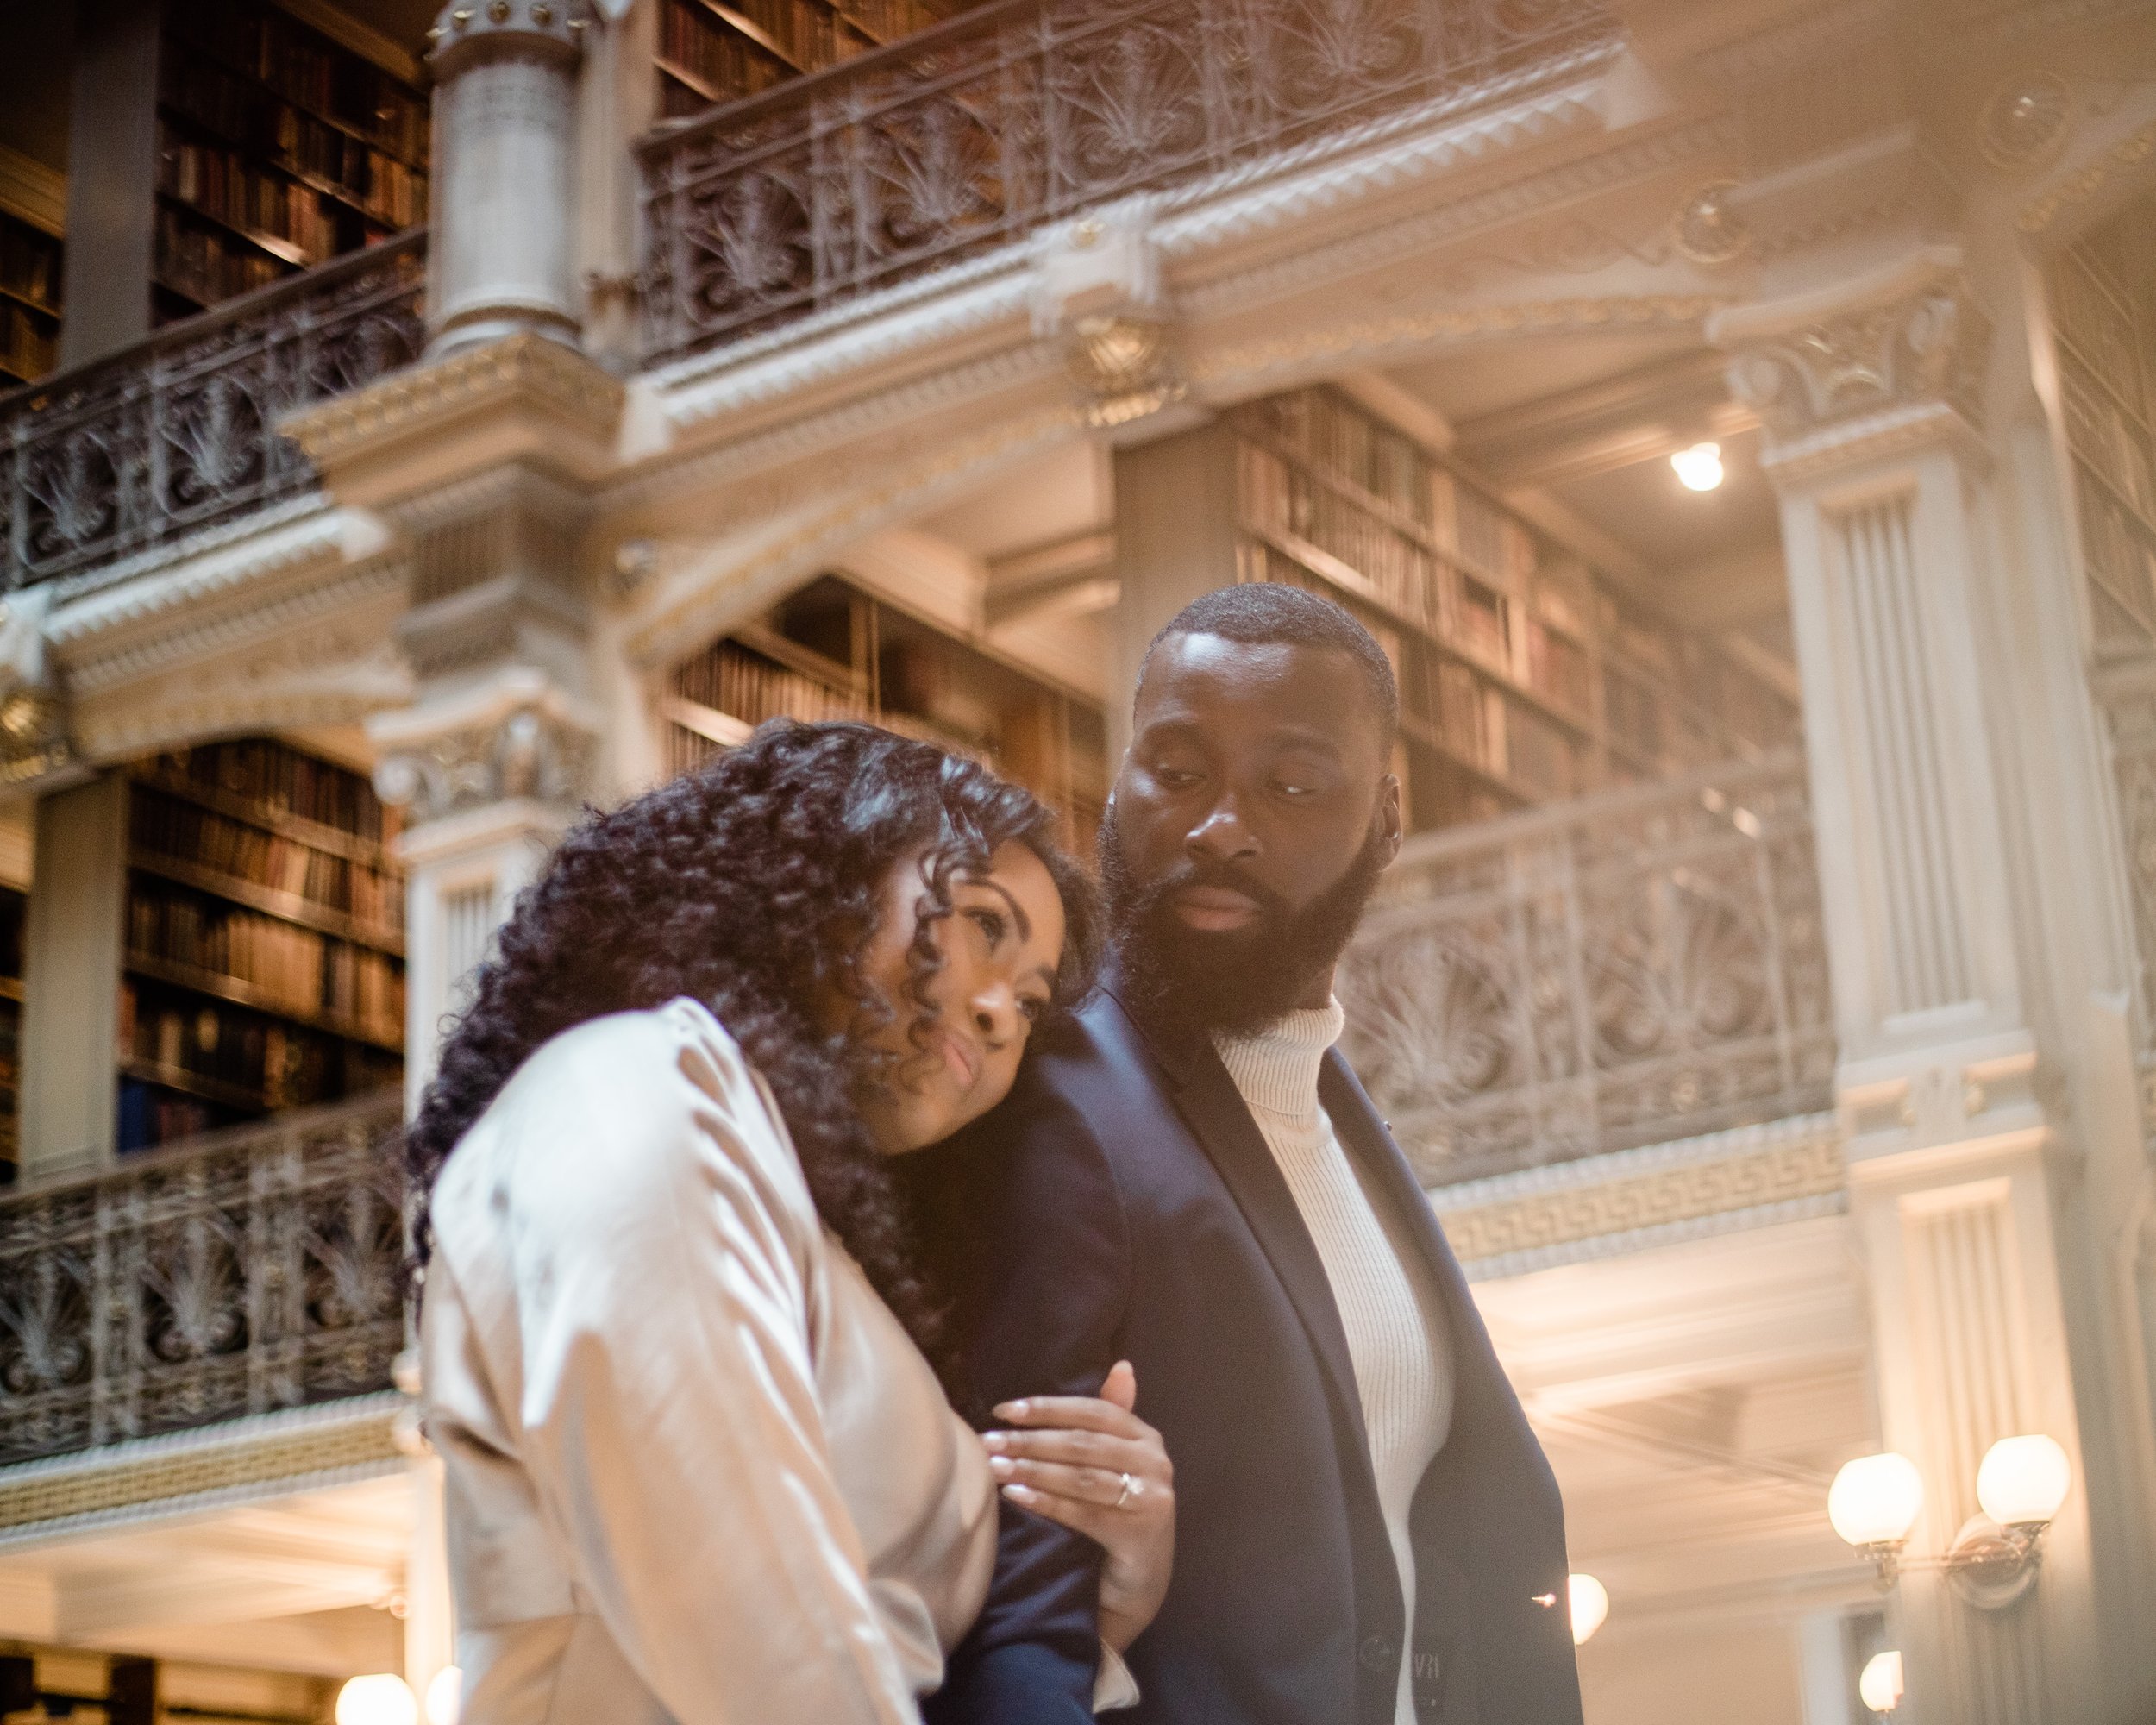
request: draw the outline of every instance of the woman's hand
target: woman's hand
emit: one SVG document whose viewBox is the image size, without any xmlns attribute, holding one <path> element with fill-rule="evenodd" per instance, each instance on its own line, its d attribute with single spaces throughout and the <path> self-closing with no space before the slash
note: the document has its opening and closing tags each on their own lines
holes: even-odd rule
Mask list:
<svg viewBox="0 0 2156 1725">
<path fill-rule="evenodd" d="M 1100 1634 L 1119 1655 L 1154 1618 L 1164 1597 L 1173 1566 L 1175 1529 L 1173 1470 L 1159 1433 L 1132 1414 L 1136 1394 L 1135 1372 L 1127 1361 L 1116 1363 L 1097 1397 L 1036 1397 L 1000 1404 L 993 1411 L 1018 1430 L 992 1431 L 984 1436 L 992 1469 L 1007 1497 L 1027 1509 L 1095 1540 L 1106 1551 L 1100 1591 Z"/>
</svg>

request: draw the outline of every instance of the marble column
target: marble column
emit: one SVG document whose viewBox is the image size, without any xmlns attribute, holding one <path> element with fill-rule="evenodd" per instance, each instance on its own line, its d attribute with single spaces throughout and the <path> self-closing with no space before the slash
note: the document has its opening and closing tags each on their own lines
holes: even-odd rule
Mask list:
<svg viewBox="0 0 2156 1725">
<path fill-rule="evenodd" d="M 2073 1016 L 2059 1007 L 2070 976 L 2044 948 L 2044 880 L 2008 690 L 2052 674 L 2008 628 L 1995 482 L 2000 434 L 1985 425 L 1995 324 L 1957 248 L 1931 244 L 1810 292 L 1720 314 L 1709 332 L 1731 354 L 1730 385 L 1767 427 L 1763 461 L 1777 490 L 1799 659 L 1839 1044 L 1839 1101 L 1847 1129 L 1852 1218 L 1869 1281 L 1881 1437 L 1918 1464 L 1927 1493 L 1912 1552 L 1944 1553 L 1971 1529 L 1978 1463 L 1996 1439 L 2040 1431 L 2060 1441 L 2075 1464 L 2075 1490 L 2046 1539 L 2038 1581 L 2015 1599 L 1975 1603 L 1964 1584 L 1920 1567 L 1903 1574 L 1889 1609 L 1909 1677 L 1905 1716 L 1924 1725 L 2032 1725 L 2062 1719 L 2110 1720 L 2145 1684 L 2147 1659 L 2115 1634 L 2122 1604 L 2098 1578 L 2134 1567 L 2117 1556 L 2135 1508 L 2084 1423 L 2099 1418 L 2090 1370 L 2103 1351 L 2077 1283 L 2078 1226 L 2069 1211 L 2074 1169 L 2095 1147 L 2062 1078 Z"/>
<path fill-rule="evenodd" d="M 582 17 L 572 15 L 571 0 L 452 0 L 436 19 L 429 62 L 434 76 L 434 171 L 429 249 L 429 358 L 530 331 L 575 344 L 580 319 L 574 273 L 574 138 Z"/>
</svg>

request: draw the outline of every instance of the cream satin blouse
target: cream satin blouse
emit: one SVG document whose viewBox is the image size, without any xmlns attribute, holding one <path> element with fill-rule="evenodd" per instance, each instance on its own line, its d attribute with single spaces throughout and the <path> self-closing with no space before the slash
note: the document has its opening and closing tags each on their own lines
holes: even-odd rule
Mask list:
<svg viewBox="0 0 2156 1725">
<path fill-rule="evenodd" d="M 701 1006 L 682 999 L 661 1009 L 589 1020 L 547 1044 L 514 1076 L 448 1160 L 432 1198 L 436 1245 L 422 1309 L 427 1433 L 445 1463 L 448 1540 L 467 1725 L 916 1725 L 917 1703 L 982 1603 L 994 1556 L 996 1492 L 978 1440 L 947 1404 L 931 1369 L 851 1259 L 819 1224 L 791 1141 L 768 1090 L 721 1025 Z"/>
</svg>

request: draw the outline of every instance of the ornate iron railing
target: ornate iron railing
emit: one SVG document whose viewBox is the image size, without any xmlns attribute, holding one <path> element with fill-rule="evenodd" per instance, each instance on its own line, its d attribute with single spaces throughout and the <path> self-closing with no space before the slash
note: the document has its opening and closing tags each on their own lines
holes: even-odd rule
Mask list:
<svg viewBox="0 0 2156 1725">
<path fill-rule="evenodd" d="M 1131 192 L 1172 184 L 1409 109 L 1464 108 L 1554 76 L 1616 41 L 1616 24 L 1590 0 L 1004 0 L 876 52 L 656 134 L 642 146 L 649 251 L 642 284 L 649 353 L 670 357 L 1009 242 L 1036 226 Z"/>
<path fill-rule="evenodd" d="M 1801 758 L 1785 755 L 1599 795 L 1417 842 L 1401 856 L 1344 965 L 1338 989 L 1351 1015 L 1346 1049 L 1426 1183 L 1434 1185 L 1829 1107 L 1835 1047 L 1810 816 Z"/>
<path fill-rule="evenodd" d="M 420 231 L 254 292 L 123 351 L 0 397 L 0 545 L 4 545 L 8 590 L 143 549 L 310 489 L 317 481 L 304 455 L 273 429 L 288 410 L 355 389 L 417 358 L 422 341 L 425 235 Z"/>
<path fill-rule="evenodd" d="M 145 1156 L 109 1173 L 0 1198 L 0 1462 L 11 1462 L 391 1388 L 392 1362 L 404 1342 L 401 1168 L 389 1142 L 400 1117 L 395 1094 L 285 1117 Z"/>
</svg>

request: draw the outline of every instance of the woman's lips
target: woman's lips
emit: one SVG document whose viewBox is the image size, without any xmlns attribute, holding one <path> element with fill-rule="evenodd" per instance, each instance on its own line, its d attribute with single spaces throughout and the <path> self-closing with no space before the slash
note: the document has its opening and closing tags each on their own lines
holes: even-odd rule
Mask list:
<svg viewBox="0 0 2156 1725">
<path fill-rule="evenodd" d="M 1258 917 L 1261 907 L 1256 900 L 1235 889 L 1216 887 L 1190 887 L 1177 894 L 1173 900 L 1178 915 L 1187 926 L 1200 932 L 1229 932 L 1244 927 Z"/>
<path fill-rule="evenodd" d="M 959 1035 L 947 1030 L 943 1034 L 943 1051 L 944 1059 L 962 1088 L 969 1089 L 977 1078 L 981 1063 L 979 1055 Z"/>
</svg>

